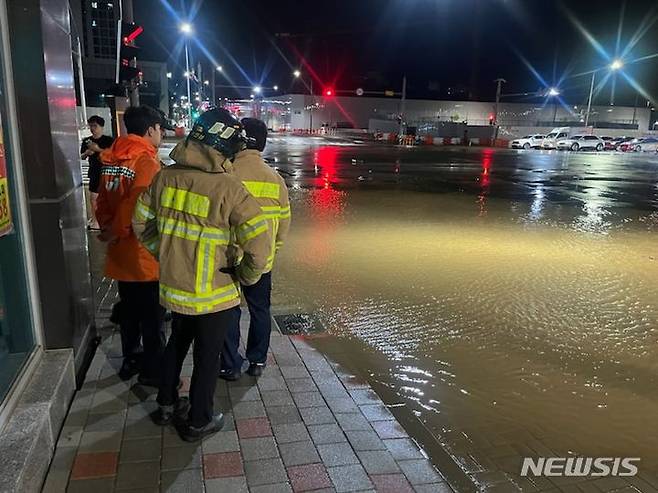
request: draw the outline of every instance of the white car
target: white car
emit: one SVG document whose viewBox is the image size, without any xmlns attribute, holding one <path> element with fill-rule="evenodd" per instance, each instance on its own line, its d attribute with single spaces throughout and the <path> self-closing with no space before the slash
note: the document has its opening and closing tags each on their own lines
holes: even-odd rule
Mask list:
<svg viewBox="0 0 658 493">
<path fill-rule="evenodd" d="M 521 138 L 513 140 L 511 143 L 511 148 L 518 149 L 524 149 L 537 148 L 541 147 L 543 141 L 545 137 L 544 135 L 537 134 L 535 135 L 527 135 Z"/>
<path fill-rule="evenodd" d="M 568 127 L 559 127 L 552 130 L 544 139 L 541 147 L 544 149 L 553 149 L 557 148 L 557 143 L 569 137 L 571 133 L 571 129 Z"/>
<path fill-rule="evenodd" d="M 598 151 L 602 151 L 605 145 L 603 140 L 599 137 L 594 135 L 575 135 L 571 137 L 557 142 L 557 149 L 562 150 L 567 150 L 576 151 L 590 149 Z"/>
<path fill-rule="evenodd" d="M 654 152 L 658 151 L 658 138 L 654 137 L 644 137 L 642 138 L 634 139 L 628 143 L 628 150 L 636 152 L 648 152 L 646 151 Z"/>
</svg>

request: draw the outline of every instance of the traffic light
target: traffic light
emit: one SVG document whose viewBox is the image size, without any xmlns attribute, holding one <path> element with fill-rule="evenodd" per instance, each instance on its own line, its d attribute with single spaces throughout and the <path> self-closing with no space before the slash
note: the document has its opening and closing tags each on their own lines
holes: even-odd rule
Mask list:
<svg viewBox="0 0 658 493">
<path fill-rule="evenodd" d="M 141 71 L 134 62 L 139 52 L 139 48 L 134 43 L 136 39 L 143 31 L 143 27 L 133 23 L 121 22 L 121 32 L 122 42 L 119 57 L 119 78 L 120 82 L 126 82 L 130 83 L 135 80 L 141 78 Z"/>
<path fill-rule="evenodd" d="M 325 90 L 323 92 L 324 96 L 328 98 L 329 98 L 333 97 L 335 92 L 333 88 L 325 88 Z"/>
</svg>

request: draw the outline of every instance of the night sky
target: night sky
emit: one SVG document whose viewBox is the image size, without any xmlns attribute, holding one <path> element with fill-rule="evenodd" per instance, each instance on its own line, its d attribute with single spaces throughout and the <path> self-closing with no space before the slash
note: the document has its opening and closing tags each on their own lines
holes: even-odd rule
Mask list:
<svg viewBox="0 0 658 493">
<path fill-rule="evenodd" d="M 177 26 L 182 19 L 189 19 L 195 26 L 195 38 L 207 49 L 207 55 L 192 41 L 191 50 L 195 65 L 200 60 L 209 71 L 208 54 L 223 66 L 229 79 L 225 84 L 279 86 L 281 92 L 302 92 L 303 86 L 298 82 L 293 86 L 292 70 L 300 66 L 305 73 L 302 56 L 317 74 L 316 91 L 323 84 L 348 93 L 359 87 L 369 90 L 400 90 L 402 75 L 408 76 L 408 96 L 437 99 L 493 99 L 495 91 L 494 78 L 503 77 L 508 81 L 503 91 L 509 93 L 534 92 L 559 83 L 564 99 L 576 105 L 586 101 L 591 75 L 576 75 L 609 65 L 616 54 L 620 54 L 643 26 L 648 28 L 625 57 L 624 73 L 641 87 L 639 104 L 646 103 L 646 95 L 658 97 L 658 57 L 636 62 L 628 62 L 658 52 L 658 3 L 654 0 L 566 0 L 562 2 L 547 0 L 335 0 L 324 2 L 310 1 L 274 0 L 135 0 L 135 20 L 146 28 L 141 40 L 142 58 L 167 62 L 174 75 L 173 84 L 181 83 L 184 66 L 182 39 Z M 616 104 L 634 104 L 638 91 L 619 73 L 616 83 Z M 601 89 L 595 102 L 603 104 L 609 102 L 612 85 L 611 77 Z M 575 19 L 600 45 L 598 50 L 574 24 Z M 623 21 L 619 45 L 617 49 L 618 27 L 623 9 Z M 536 70 L 536 74 L 522 62 L 521 56 Z M 221 95 L 234 96 L 235 92 L 224 89 Z M 531 101 L 528 96 L 508 100 Z M 596 76 L 602 80 L 606 71 Z"/>
</svg>

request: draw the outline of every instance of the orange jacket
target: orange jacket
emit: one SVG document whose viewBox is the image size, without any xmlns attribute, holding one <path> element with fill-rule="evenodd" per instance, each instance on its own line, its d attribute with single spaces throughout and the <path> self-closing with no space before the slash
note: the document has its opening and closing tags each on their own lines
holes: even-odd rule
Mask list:
<svg viewBox="0 0 658 493">
<path fill-rule="evenodd" d="M 110 148 L 103 151 L 100 156 L 103 164 L 97 202 L 97 218 L 101 229 L 109 231 L 116 239 L 110 242 L 107 250 L 105 272 L 107 276 L 120 281 L 153 281 L 159 278 L 159 266 L 157 261 L 139 242 L 132 229 L 131 221 L 138 197 L 144 192 L 160 169 L 156 148 L 144 138 L 133 134 L 129 134 L 118 138 Z"/>
</svg>

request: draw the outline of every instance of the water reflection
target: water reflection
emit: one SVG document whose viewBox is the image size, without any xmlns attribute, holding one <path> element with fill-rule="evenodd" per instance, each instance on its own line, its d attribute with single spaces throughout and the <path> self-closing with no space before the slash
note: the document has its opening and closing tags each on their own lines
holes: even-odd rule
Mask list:
<svg viewBox="0 0 658 493">
<path fill-rule="evenodd" d="M 449 159 L 424 161 L 423 153 L 400 155 L 393 149 L 384 157 L 362 147 L 357 155 L 331 146 L 312 148 L 294 169 L 301 169 L 304 187 L 292 192 L 294 218 L 290 241 L 282 251 L 276 273 L 275 305 L 296 305 L 319 314 L 332 334 L 344 342 L 341 350 L 374 381 L 394 391 L 410 410 L 418 416 L 467 472 L 504 471 L 518 475 L 515 462 L 530 450 L 558 457 L 570 452 L 591 456 L 640 456 L 647 471 L 658 471 L 658 430 L 650 425 L 658 412 L 656 399 L 658 348 L 658 282 L 654 231 L 658 216 L 651 206 L 655 190 L 654 175 L 623 170 L 604 156 L 589 156 L 539 155 L 536 163 L 503 153 L 448 154 Z M 372 168 L 374 181 L 359 185 L 356 178 Z"/>
</svg>

